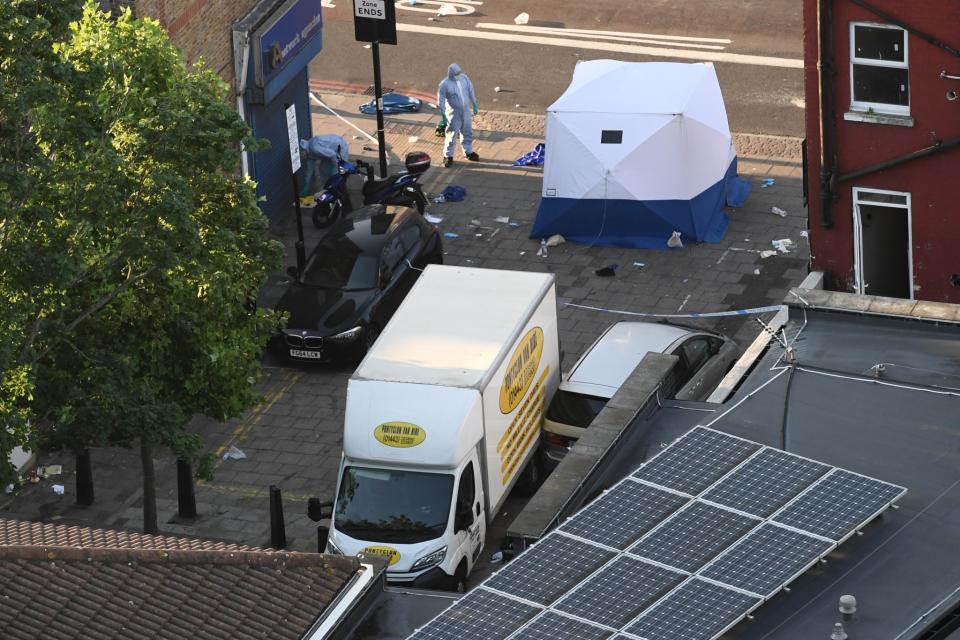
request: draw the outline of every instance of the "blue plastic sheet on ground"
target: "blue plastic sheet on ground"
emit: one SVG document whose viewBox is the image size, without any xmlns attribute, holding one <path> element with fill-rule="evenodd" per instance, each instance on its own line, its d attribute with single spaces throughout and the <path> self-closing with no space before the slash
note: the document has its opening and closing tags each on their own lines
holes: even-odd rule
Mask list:
<svg viewBox="0 0 960 640">
<path fill-rule="evenodd" d="M 733 177 L 727 181 L 726 190 L 726 206 L 733 208 L 739 208 L 744 205 L 752 188 L 751 182 L 746 179 L 738 177 Z"/>
<path fill-rule="evenodd" d="M 449 185 L 442 191 L 443 200 L 447 202 L 456 202 L 464 200 L 466 196 L 466 189 L 460 186 L 453 185 Z"/>
<path fill-rule="evenodd" d="M 422 106 L 422 102 L 420 99 L 406 96 L 393 92 L 382 95 L 383 105 L 383 113 L 387 114 L 419 112 Z M 359 112 L 370 115 L 376 113 L 376 107 L 375 100 L 360 105 Z"/>
<path fill-rule="evenodd" d="M 532 151 L 525 154 L 515 161 L 512 165 L 516 166 L 543 165 L 545 156 L 545 143 L 538 143 Z"/>
</svg>

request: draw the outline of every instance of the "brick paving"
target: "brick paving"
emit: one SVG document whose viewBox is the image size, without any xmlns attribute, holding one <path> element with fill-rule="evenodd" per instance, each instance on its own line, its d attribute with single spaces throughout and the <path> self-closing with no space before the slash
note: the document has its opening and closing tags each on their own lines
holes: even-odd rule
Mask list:
<svg viewBox="0 0 960 640">
<path fill-rule="evenodd" d="M 636 250 L 565 244 L 550 249 L 547 258 L 537 257 L 538 242 L 527 238 L 539 198 L 542 169 L 512 167 L 510 163 L 542 140 L 542 117 L 485 111 L 476 122 L 479 164 L 460 159 L 448 170 L 436 165 L 423 177 L 427 192 L 434 195 L 450 183 L 466 187 L 468 195 L 464 202 L 435 204 L 430 212 L 444 217 L 439 230 L 460 235 L 444 239 L 446 264 L 551 272 L 557 276 L 561 341 L 566 369 L 608 324 L 623 316 L 565 306 L 566 302 L 604 308 L 668 314 L 730 310 L 778 303 L 806 274 L 809 247 L 801 233 L 807 226 L 802 200 L 799 146 L 795 139 L 737 135 L 740 174 L 753 182 L 753 190 L 744 208 L 730 212 L 731 223 L 724 241 L 717 244 L 690 245 L 679 251 Z M 214 480 L 197 486 L 199 518 L 190 522 L 177 521 L 175 464 L 167 455 L 156 458 L 161 531 L 209 537 L 251 545 L 264 545 L 269 541 L 268 488 L 272 483 L 283 489 L 287 537 L 291 549 L 315 550 L 315 529 L 304 513 L 307 497 L 332 498 L 340 455 L 342 420 L 350 367 L 293 367 L 266 357 L 264 362 L 263 403 L 240 419 L 224 423 L 198 418 L 190 426 L 205 437 L 211 451 L 221 454 L 234 444 L 246 454 L 246 460 L 219 460 Z M 122 528 L 138 528 L 142 522 L 138 452 L 108 448 L 93 452 L 97 502 L 90 508 L 75 507 L 72 456 L 42 455 L 40 463 L 63 463 L 63 476 L 25 487 L 13 496 L 0 496 L 0 513 L 30 519 Z M 351 156 L 375 160 L 376 154 L 345 120 L 373 134 L 376 119 L 358 114 L 357 106 L 368 97 L 324 92 L 321 97 L 342 119 L 314 106 L 314 132 L 342 134 L 351 144 Z M 426 113 L 389 116 L 386 129 L 393 171 L 400 167 L 406 151 L 425 150 L 439 165 L 441 140 L 432 136 L 437 117 L 428 108 Z M 757 333 L 756 323 L 739 317 L 684 322 L 721 330 L 745 346 Z M 274 225 L 272 232 L 287 245 L 288 264 L 292 264 L 296 227 L 292 216 Z M 273 275 L 259 296 L 262 305 L 272 305 L 283 292 L 284 273 Z M 765 259 L 758 252 L 771 248 L 771 240 L 791 238 L 796 250 Z M 595 276 L 597 268 L 619 263 L 615 278 Z M 320 235 L 306 218 L 305 227 L 308 249 Z M 51 483 L 65 483 L 65 495 L 55 495 Z M 761 178 L 775 178 L 776 185 L 761 190 Z M 773 205 L 789 212 L 785 218 L 769 213 Z M 515 227 L 494 221 L 503 215 L 520 225 Z"/>
</svg>

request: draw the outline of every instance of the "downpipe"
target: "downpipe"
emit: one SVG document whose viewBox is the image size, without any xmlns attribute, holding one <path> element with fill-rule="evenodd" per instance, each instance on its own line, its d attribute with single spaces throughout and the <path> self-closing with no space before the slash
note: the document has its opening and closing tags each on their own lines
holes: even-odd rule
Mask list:
<svg viewBox="0 0 960 640">
<path fill-rule="evenodd" d="M 818 0 L 817 9 L 818 58 L 817 63 L 818 72 L 819 126 L 821 225 L 824 229 L 831 229 L 833 225 L 832 206 L 836 184 L 835 175 L 835 166 L 828 167 L 831 163 L 831 151 L 834 146 L 832 120 L 833 111 L 832 96 L 833 57 L 832 0 Z"/>
</svg>

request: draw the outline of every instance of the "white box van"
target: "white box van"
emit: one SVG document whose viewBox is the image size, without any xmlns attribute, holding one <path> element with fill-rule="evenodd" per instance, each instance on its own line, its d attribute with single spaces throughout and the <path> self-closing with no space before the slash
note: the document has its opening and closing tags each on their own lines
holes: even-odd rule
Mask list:
<svg viewBox="0 0 960 640">
<path fill-rule="evenodd" d="M 383 555 L 389 560 L 388 581 L 422 587 L 450 587 L 461 590 L 483 549 L 487 527 L 511 489 L 524 475 L 537 450 L 544 411 L 559 383 L 559 352 L 554 275 L 433 265 L 426 269 L 348 383 L 342 463 L 327 551 L 351 555 L 361 552 Z"/>
</svg>

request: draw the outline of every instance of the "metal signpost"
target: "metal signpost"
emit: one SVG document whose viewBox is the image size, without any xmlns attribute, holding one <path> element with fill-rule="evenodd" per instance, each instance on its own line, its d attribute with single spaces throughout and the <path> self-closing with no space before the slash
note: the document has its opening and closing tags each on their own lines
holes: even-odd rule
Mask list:
<svg viewBox="0 0 960 640">
<path fill-rule="evenodd" d="M 393 0 L 354 0 L 354 15 L 355 37 L 357 41 L 372 43 L 375 97 L 377 118 L 377 133 L 379 150 L 380 176 L 385 177 L 387 172 L 380 65 L 379 44 L 397 45 L 395 6 Z"/>
<path fill-rule="evenodd" d="M 301 166 L 298 131 L 295 105 L 287 105 L 285 110 L 291 165 L 291 173 L 293 184 L 294 197 L 298 235 L 296 246 L 297 267 L 298 273 L 302 273 L 305 263 L 304 235 L 303 230 L 297 173 Z M 311 180 L 313 176 L 306 176 L 307 181 Z"/>
</svg>

